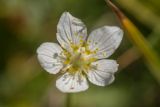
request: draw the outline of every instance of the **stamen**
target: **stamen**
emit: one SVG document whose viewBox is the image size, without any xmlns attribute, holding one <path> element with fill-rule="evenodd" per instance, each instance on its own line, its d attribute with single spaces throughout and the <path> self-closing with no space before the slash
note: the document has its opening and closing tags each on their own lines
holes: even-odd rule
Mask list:
<svg viewBox="0 0 160 107">
<path fill-rule="evenodd" d="M 68 69 L 73 65 L 71 63 L 70 65 L 66 65 L 63 69 L 62 67 L 61 73 L 65 73 L 67 70 Z"/>
</svg>

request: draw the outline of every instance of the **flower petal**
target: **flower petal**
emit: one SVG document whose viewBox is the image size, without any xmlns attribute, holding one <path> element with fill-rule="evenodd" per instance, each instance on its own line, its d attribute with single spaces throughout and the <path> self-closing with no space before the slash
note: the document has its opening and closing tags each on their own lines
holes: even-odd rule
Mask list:
<svg viewBox="0 0 160 107">
<path fill-rule="evenodd" d="M 112 26 L 113 27 L 109 26 L 104 26 L 104 27 L 97 29 L 90 33 L 89 37 L 87 41 L 88 46 L 89 50 L 94 51 L 95 51 L 94 57 L 98 59 L 106 58 L 113 54 L 113 53 L 118 47 L 119 46 L 123 36 L 123 32 L 120 28 Z"/>
<path fill-rule="evenodd" d="M 116 61 L 112 60 L 108 60 L 104 59 L 103 60 L 99 60 L 97 61 L 92 63 L 92 67 L 87 73 L 87 74 L 89 81 L 96 85 L 101 86 L 103 86 L 111 84 L 114 80 L 114 74 L 118 69 L 118 63 L 117 65 Z"/>
<path fill-rule="evenodd" d="M 81 20 L 74 17 L 68 12 L 64 12 L 61 17 L 57 26 L 57 39 L 64 49 L 65 48 L 67 50 L 71 50 L 72 48 L 71 49 L 71 44 L 75 45 L 79 45 L 84 43 L 82 42 L 86 39 L 87 35 L 87 31 L 86 27 Z"/>
<path fill-rule="evenodd" d="M 59 56 L 60 56 L 61 51 L 62 53 L 62 49 L 58 44 L 54 43 L 51 43 L 47 42 L 42 44 L 41 44 L 37 50 L 38 58 L 39 61 L 42 67 L 48 72 L 54 74 L 58 73 L 63 66 L 63 65 Z"/>
<path fill-rule="evenodd" d="M 66 93 L 72 93 L 77 92 L 84 91 L 88 89 L 88 84 L 86 79 L 85 76 L 83 76 L 78 72 L 74 74 L 66 73 L 59 78 L 56 82 L 56 85 L 59 90 Z"/>
</svg>

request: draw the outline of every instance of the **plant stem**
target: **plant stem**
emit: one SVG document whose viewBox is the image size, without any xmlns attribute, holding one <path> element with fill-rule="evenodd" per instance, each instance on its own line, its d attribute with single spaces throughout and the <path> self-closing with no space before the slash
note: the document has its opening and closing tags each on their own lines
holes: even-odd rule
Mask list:
<svg viewBox="0 0 160 107">
<path fill-rule="evenodd" d="M 71 107 L 71 94 L 69 92 L 66 96 L 66 107 Z"/>
</svg>

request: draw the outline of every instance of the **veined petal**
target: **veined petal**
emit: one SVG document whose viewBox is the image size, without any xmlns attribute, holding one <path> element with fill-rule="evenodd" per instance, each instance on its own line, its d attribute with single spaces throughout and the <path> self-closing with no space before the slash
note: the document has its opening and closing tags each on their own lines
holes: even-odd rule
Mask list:
<svg viewBox="0 0 160 107">
<path fill-rule="evenodd" d="M 60 56 L 61 51 L 62 53 L 62 49 L 58 44 L 54 43 L 51 43 L 47 42 L 42 44 L 41 44 L 37 50 L 38 58 L 39 61 L 42 67 L 48 72 L 54 74 L 58 73 L 63 66 L 63 65 L 59 56 Z"/>
<path fill-rule="evenodd" d="M 83 76 L 78 72 L 74 74 L 66 73 L 63 75 L 58 79 L 57 78 L 56 85 L 56 86 L 60 91 L 68 93 L 71 93 L 84 91 L 88 89 L 88 84 L 86 79 L 85 76 Z"/>
<path fill-rule="evenodd" d="M 114 74 L 118 69 L 118 63 L 117 65 L 116 61 L 112 60 L 108 60 L 104 59 L 103 60 L 99 60 L 95 62 L 94 62 L 90 65 L 92 65 L 92 67 L 87 73 L 88 78 L 90 82 L 96 85 L 101 86 L 105 86 L 111 84 L 114 80 Z"/>
<path fill-rule="evenodd" d="M 61 17 L 57 26 L 57 39 L 62 46 L 64 49 L 65 47 L 65 49 L 70 51 L 72 49 L 71 47 L 72 45 L 76 45 L 76 46 L 84 43 L 82 42 L 86 39 L 87 35 L 87 29 L 86 27 L 80 19 L 74 17 L 68 12 L 64 12 Z"/>
<path fill-rule="evenodd" d="M 118 47 L 119 46 L 123 36 L 123 32 L 120 28 L 111 26 L 104 26 L 104 27 L 97 29 L 90 33 L 89 37 L 87 41 L 88 46 L 89 50 L 94 51 L 94 57 L 98 59 L 106 58 L 113 54 L 113 53 Z"/>
</svg>

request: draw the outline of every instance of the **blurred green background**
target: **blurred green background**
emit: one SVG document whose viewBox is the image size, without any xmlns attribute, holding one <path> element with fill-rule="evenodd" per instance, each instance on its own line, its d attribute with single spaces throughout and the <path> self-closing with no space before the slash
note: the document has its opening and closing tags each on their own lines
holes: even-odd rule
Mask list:
<svg viewBox="0 0 160 107">
<path fill-rule="evenodd" d="M 61 14 L 65 11 L 69 11 L 72 15 L 81 19 L 88 26 L 88 33 L 94 29 L 104 25 L 121 26 L 117 18 L 106 4 L 104 0 L 0 0 L 0 107 L 65 107 L 66 94 L 62 93 L 55 87 L 56 75 L 51 75 L 43 70 L 38 63 L 36 56 L 36 50 L 39 45 L 44 42 L 57 42 L 56 37 L 56 27 Z M 90 84 L 90 88 L 84 92 L 73 94 L 71 102 L 73 107 L 160 107 L 160 86 L 158 82 L 151 73 L 143 58 L 132 43 L 128 39 L 125 33 L 122 43 L 117 51 L 109 58 L 117 59 L 120 65 L 119 72 L 116 73 L 116 79 L 114 83 L 106 87 L 100 87 Z M 112 0 L 131 20 L 145 36 L 154 49 L 160 57 L 160 0 Z"/>
</svg>

